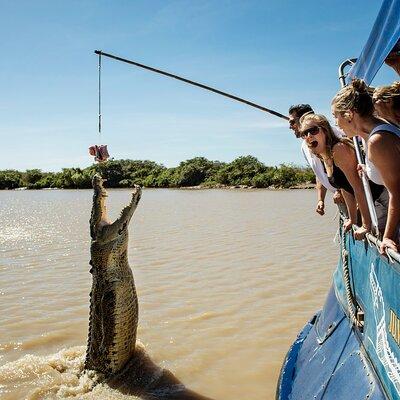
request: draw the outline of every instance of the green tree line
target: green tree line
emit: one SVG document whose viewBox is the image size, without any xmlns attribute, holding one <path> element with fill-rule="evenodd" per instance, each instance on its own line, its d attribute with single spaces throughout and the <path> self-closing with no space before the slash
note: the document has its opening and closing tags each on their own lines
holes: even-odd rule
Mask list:
<svg viewBox="0 0 400 400">
<path fill-rule="evenodd" d="M 82 189 L 91 188 L 91 180 L 93 175 L 98 172 L 103 178 L 107 179 L 107 187 L 116 188 L 130 187 L 135 184 L 146 187 L 157 188 L 174 188 L 196 186 L 212 187 L 235 186 L 249 186 L 259 188 L 288 188 L 298 185 L 316 182 L 311 169 L 290 165 L 282 164 L 277 167 L 267 166 L 252 156 L 242 156 L 229 163 L 209 160 L 203 157 L 198 157 L 181 162 L 177 167 L 168 168 L 152 161 L 144 160 L 116 160 L 112 159 L 105 163 L 93 165 L 84 169 L 78 168 L 65 168 L 58 172 L 44 172 L 39 169 L 33 169 L 22 172 L 14 170 L 0 170 L 0 189 L 13 189 L 24 187 L 31 189 L 53 188 L 76 189 Z"/>
</svg>

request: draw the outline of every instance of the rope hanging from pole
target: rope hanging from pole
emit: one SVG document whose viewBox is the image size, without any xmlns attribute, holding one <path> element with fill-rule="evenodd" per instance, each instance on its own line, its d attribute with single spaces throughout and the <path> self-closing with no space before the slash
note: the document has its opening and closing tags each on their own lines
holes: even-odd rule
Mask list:
<svg viewBox="0 0 400 400">
<path fill-rule="evenodd" d="M 101 93 L 101 66 L 102 56 L 104 56 L 136 66 L 162 75 L 170 77 L 201 88 L 235 100 L 269 113 L 285 120 L 289 119 L 288 117 L 280 113 L 257 104 L 211 87 L 164 71 L 129 60 L 125 59 L 97 50 L 94 52 L 99 56 L 98 61 L 98 128 L 99 140 L 101 143 L 102 127 Z M 109 157 L 107 149 L 107 145 L 94 145 L 89 148 L 89 153 L 95 157 L 95 161 L 100 162 L 106 161 Z"/>
<path fill-rule="evenodd" d="M 98 63 L 98 131 L 99 143 L 101 143 L 102 139 L 102 124 L 101 101 L 101 54 L 99 54 Z M 93 156 L 96 162 L 104 162 L 109 158 L 109 154 L 107 149 L 107 145 L 99 144 L 98 145 L 93 145 L 89 147 L 89 154 Z"/>
<path fill-rule="evenodd" d="M 98 126 L 99 138 L 101 142 L 101 118 L 102 118 L 101 111 L 101 54 L 99 54 L 98 63 Z"/>
</svg>

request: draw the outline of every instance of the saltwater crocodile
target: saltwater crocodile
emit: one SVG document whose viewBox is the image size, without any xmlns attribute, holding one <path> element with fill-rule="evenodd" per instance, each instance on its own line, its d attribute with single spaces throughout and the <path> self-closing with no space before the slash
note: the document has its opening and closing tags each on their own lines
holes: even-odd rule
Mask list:
<svg viewBox="0 0 400 400">
<path fill-rule="evenodd" d="M 128 225 L 141 197 L 141 189 L 137 185 L 133 190 L 131 202 L 122 211 L 120 217 L 112 224 L 108 219 L 105 201 L 107 193 L 103 186 L 103 180 L 97 173 L 92 180 L 94 190 L 92 211 L 90 221 L 91 247 L 91 258 L 92 288 L 90 296 L 90 308 L 88 341 L 85 364 L 85 369 L 91 369 L 109 376 L 119 372 L 132 357 L 135 352 L 138 317 L 138 303 L 133 275 L 127 259 L 128 233 Z"/>
<path fill-rule="evenodd" d="M 141 187 L 135 186 L 130 204 L 123 209 L 119 218 L 112 224 L 108 219 L 105 202 L 107 193 L 103 186 L 103 180 L 99 175 L 95 175 L 92 182 L 94 190 L 92 211 L 90 221 L 91 247 L 91 259 L 92 287 L 90 299 L 89 333 L 85 364 L 85 369 L 99 371 L 108 386 L 125 394 L 138 396 L 146 400 L 212 400 L 186 388 L 174 374 L 154 363 L 141 345 L 136 346 L 136 338 L 138 319 L 138 301 L 132 272 L 129 266 L 127 257 L 128 237 L 128 225 L 141 197 Z"/>
</svg>

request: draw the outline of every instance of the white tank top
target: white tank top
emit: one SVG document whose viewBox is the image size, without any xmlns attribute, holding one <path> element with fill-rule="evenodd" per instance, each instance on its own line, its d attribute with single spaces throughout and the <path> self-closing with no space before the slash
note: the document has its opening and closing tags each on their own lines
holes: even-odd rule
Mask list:
<svg viewBox="0 0 400 400">
<path fill-rule="evenodd" d="M 365 147 L 366 156 L 365 160 L 366 170 L 368 176 L 370 180 L 377 184 L 384 185 L 383 180 L 379 171 L 371 161 L 369 160 L 367 150 L 368 144 Z M 379 131 L 383 131 L 391 133 L 395 135 L 400 138 L 400 129 L 394 125 L 385 123 L 376 126 L 369 134 L 369 138 L 374 134 Z"/>
</svg>

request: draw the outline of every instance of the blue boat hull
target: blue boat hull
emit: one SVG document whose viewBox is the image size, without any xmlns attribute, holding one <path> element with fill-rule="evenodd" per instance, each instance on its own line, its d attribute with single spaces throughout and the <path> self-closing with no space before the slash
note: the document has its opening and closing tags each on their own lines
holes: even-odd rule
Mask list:
<svg viewBox="0 0 400 400">
<path fill-rule="evenodd" d="M 342 240 L 342 251 L 345 247 L 346 260 L 341 256 L 334 276 L 333 283 L 321 312 L 316 314 L 305 326 L 288 352 L 282 368 L 278 384 L 276 398 L 280 400 L 338 399 L 345 400 L 361 400 L 400 399 L 400 348 L 399 344 L 400 334 L 400 271 L 399 264 L 389 262 L 386 258 L 379 255 L 375 247 L 365 242 L 357 242 L 349 234 Z M 353 325 L 348 297 L 349 287 L 359 310 L 363 311 L 364 319 L 361 329 Z M 343 266 L 344 262 L 349 268 L 349 277 L 347 290 Z"/>
<path fill-rule="evenodd" d="M 323 311 L 315 315 L 306 325 L 289 351 L 284 362 L 278 384 L 277 399 L 282 400 L 338 399 L 345 400 L 363 400 L 367 399 L 376 400 L 387 399 L 379 380 L 361 347 L 360 342 L 351 326 L 336 297 L 333 288 L 330 289 Z"/>
</svg>

